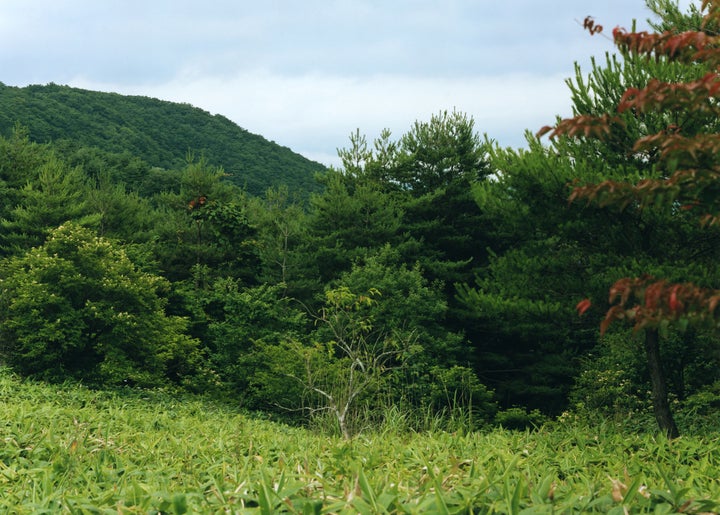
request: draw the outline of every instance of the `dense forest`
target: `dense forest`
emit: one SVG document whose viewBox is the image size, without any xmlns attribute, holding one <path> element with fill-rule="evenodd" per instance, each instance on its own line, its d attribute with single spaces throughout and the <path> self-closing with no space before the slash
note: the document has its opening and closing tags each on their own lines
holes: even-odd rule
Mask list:
<svg viewBox="0 0 720 515">
<path fill-rule="evenodd" d="M 285 185 L 297 192 L 319 191 L 314 174 L 325 169 L 323 165 L 313 162 L 290 150 L 243 129 L 221 115 L 214 115 L 189 105 L 168 102 L 146 97 L 97 92 L 53 84 L 12 87 L 0 83 L 0 134 L 9 137 L 17 123 L 26 129 L 31 142 L 54 143 L 57 150 L 83 160 L 86 169 L 94 164 L 99 167 L 102 161 L 123 162 L 122 170 L 126 174 L 118 179 L 135 188 L 133 181 L 141 178 L 153 183 L 160 182 L 159 169 L 172 172 L 181 169 L 189 153 L 204 157 L 215 166 L 222 167 L 229 181 L 256 195 L 262 195 L 268 187 Z M 103 154 L 96 158 L 94 152 Z"/>
<path fill-rule="evenodd" d="M 717 134 L 718 118 L 715 110 L 620 112 L 609 138 L 579 138 L 569 132 L 544 141 L 528 132 L 526 149 L 502 148 L 480 137 L 473 119 L 459 111 L 442 111 L 397 136 L 387 131 L 370 140 L 358 129 L 339 153 L 343 166 L 327 169 L 251 135 L 226 120 L 184 105 L 50 85 L 0 89 L 0 357 L 19 374 L 49 381 L 77 380 L 87 385 L 177 389 L 210 395 L 293 423 L 329 414 L 346 437 L 380 420 L 390 408 L 411 415 L 416 428 L 433 419 L 476 428 L 495 423 L 522 428 L 569 411 L 588 420 L 621 420 L 641 427 L 653 418 L 654 382 L 643 351 L 643 332 L 615 323 L 600 335 L 598 328 L 609 307 L 607 289 L 622 277 L 649 274 L 708 287 L 720 285 L 718 224 L 703 226 L 678 204 L 655 210 L 633 201 L 616 210 L 591 202 L 567 202 L 574 184 L 659 178 L 666 172 L 660 151 L 637 149 L 635 141 L 681 124 L 686 134 Z M 664 324 L 659 342 L 668 397 L 678 417 L 698 417 L 720 402 L 720 354 L 712 328 Z M 567 80 L 575 116 L 597 116 L 614 111 L 627 88 L 642 88 L 652 79 L 673 82 L 697 80 L 708 72 L 703 63 L 643 58 L 621 49 Z M 699 12 L 681 13 L 666 1 L 647 2 L 659 19 L 653 27 L 671 32 L 702 26 Z M 593 298 L 580 317 L 574 308 L 583 298 Z"/>
</svg>

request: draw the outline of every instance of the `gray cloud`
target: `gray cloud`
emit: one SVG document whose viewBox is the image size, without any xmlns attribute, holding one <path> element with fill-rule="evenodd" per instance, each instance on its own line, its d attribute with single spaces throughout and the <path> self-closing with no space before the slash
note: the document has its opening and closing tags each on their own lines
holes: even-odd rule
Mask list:
<svg viewBox="0 0 720 515">
<path fill-rule="evenodd" d="M 483 0 L 268 0 L 261 2 L 230 0 L 64 0 L 2 0 L 0 6 L 0 81 L 13 85 L 53 82 L 191 103 L 209 111 L 225 115 L 242 126 L 310 156 L 333 156 L 337 147 L 345 145 L 348 133 L 358 127 L 372 138 L 385 126 L 401 134 L 417 119 L 425 119 L 438 110 L 456 108 L 475 117 L 477 128 L 506 145 L 522 145 L 523 130 L 552 122 L 555 114 L 568 114 L 569 95 L 562 79 L 572 75 L 575 60 L 587 67 L 590 55 L 601 56 L 613 47 L 607 38 L 586 35 L 580 24 L 588 14 L 609 28 L 619 24 L 629 26 L 633 18 L 643 20 L 649 15 L 642 0 L 514 0 L 510 2 Z"/>
</svg>

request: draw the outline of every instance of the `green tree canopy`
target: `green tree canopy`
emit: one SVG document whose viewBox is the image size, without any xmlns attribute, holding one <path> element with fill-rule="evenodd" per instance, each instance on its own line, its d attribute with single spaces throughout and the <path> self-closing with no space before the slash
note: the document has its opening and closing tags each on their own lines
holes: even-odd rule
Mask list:
<svg viewBox="0 0 720 515">
<path fill-rule="evenodd" d="M 4 262 L 0 271 L 0 337 L 3 359 L 24 374 L 55 380 L 70 378 L 112 385 L 129 384 L 148 386 L 164 384 L 171 380 L 180 382 L 192 373 L 198 364 L 198 342 L 185 335 L 186 320 L 165 315 L 165 294 L 170 286 L 164 279 L 138 270 L 121 246 L 73 223 L 67 223 L 52 231 L 45 244 Z"/>
<path fill-rule="evenodd" d="M 78 148 L 91 147 L 118 156 L 128 152 L 141 161 L 118 172 L 132 190 L 144 182 L 137 172 L 143 172 L 147 165 L 168 170 L 182 167 L 186 153 L 190 151 L 201 153 L 216 166 L 222 166 L 228 174 L 227 180 L 259 196 L 269 187 L 285 184 L 306 196 L 319 188 L 312 175 L 326 167 L 258 135 L 252 134 L 223 116 L 215 115 L 189 105 L 163 101 L 152 98 L 91 91 L 54 84 L 29 86 L 21 88 L 0 84 L 0 135 L 8 136 L 17 122 L 27 126 L 30 140 L 43 143 L 61 141 L 72 155 Z"/>
<path fill-rule="evenodd" d="M 644 333 L 644 350 L 651 380 L 654 412 L 660 428 L 670 436 L 678 436 L 678 430 L 669 408 L 666 375 L 660 349 L 661 330 L 674 323 L 683 328 L 692 322 L 700 326 L 720 327 L 716 310 L 720 300 L 716 259 L 707 260 L 687 247 L 694 239 L 677 240 L 687 226 L 687 212 L 691 211 L 708 227 L 720 225 L 718 174 L 718 115 L 717 100 L 720 95 L 720 54 L 716 29 L 720 20 L 720 1 L 704 0 L 705 17 L 695 30 L 680 30 L 697 24 L 697 10 L 693 10 L 674 31 L 671 24 L 680 20 L 677 7 L 667 9 L 668 18 L 654 26 L 665 30 L 655 33 L 627 31 L 618 27 L 613 32 L 613 40 L 627 63 L 637 63 L 645 72 L 640 81 L 621 84 L 622 95 L 594 113 L 576 112 L 575 116 L 540 131 L 575 149 L 612 147 L 621 140 L 627 159 L 640 164 L 637 176 L 610 176 L 601 181 L 582 180 L 569 196 L 572 201 L 585 200 L 591 205 L 611 208 L 624 212 L 641 213 L 650 208 L 668 223 L 668 229 L 650 241 L 664 255 L 674 251 L 674 257 L 653 266 L 646 264 L 639 277 L 620 277 L 610 289 L 610 307 L 601 326 L 603 333 L 614 320 L 629 320 Z M 584 25 L 593 34 L 601 31 L 590 18 Z M 590 308 L 590 301 L 578 303 L 578 309 L 582 314 Z M 653 277 L 658 270 L 671 272 L 662 279 Z M 685 255 L 688 266 L 672 259 Z M 656 7 L 671 4 L 657 1 L 649 4 Z"/>
</svg>

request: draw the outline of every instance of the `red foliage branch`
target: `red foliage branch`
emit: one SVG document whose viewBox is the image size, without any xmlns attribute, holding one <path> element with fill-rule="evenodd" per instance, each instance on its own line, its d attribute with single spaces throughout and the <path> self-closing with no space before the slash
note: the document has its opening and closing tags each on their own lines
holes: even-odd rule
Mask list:
<svg viewBox="0 0 720 515">
<path fill-rule="evenodd" d="M 690 137 L 686 137 L 678 133 L 672 127 L 667 130 L 640 138 L 634 143 L 633 150 L 640 153 L 655 154 L 657 159 L 662 162 L 675 162 L 674 167 L 691 167 L 701 163 L 712 162 L 720 153 L 720 134 L 701 134 Z"/>
<path fill-rule="evenodd" d="M 669 83 L 660 81 L 652 78 L 644 88 L 627 88 L 616 110 L 620 113 L 632 109 L 638 112 L 646 112 L 667 109 L 684 110 L 691 109 L 695 112 L 712 111 L 718 113 L 719 111 L 716 100 L 720 95 L 720 75 L 714 72 L 710 72 L 698 80 L 682 83 Z"/>
<path fill-rule="evenodd" d="M 703 169 L 684 169 L 676 171 L 668 179 L 644 179 L 635 184 L 625 182 L 608 180 L 595 184 L 574 187 L 568 202 L 574 202 L 582 199 L 603 207 L 613 206 L 619 210 L 623 210 L 632 204 L 638 207 L 675 208 L 683 210 L 704 210 L 703 214 L 699 215 L 700 223 L 705 226 L 720 225 L 720 207 L 711 201 L 720 195 L 720 167 Z"/>
<path fill-rule="evenodd" d="M 576 137 L 583 136 L 587 138 L 593 138 L 600 139 L 610 135 L 613 125 L 624 125 L 624 123 L 619 117 L 606 114 L 601 115 L 603 116 L 580 115 L 573 118 L 561 120 L 555 127 L 549 126 L 544 126 L 537 132 L 536 136 L 541 137 L 549 132 L 551 139 L 561 135 L 566 135 L 570 137 Z"/>
<path fill-rule="evenodd" d="M 647 275 L 639 278 L 624 278 L 617 281 L 610 289 L 609 301 L 612 305 L 601 325 L 601 333 L 605 332 L 611 323 L 618 320 L 633 321 L 635 330 L 658 327 L 664 322 L 677 322 L 684 319 L 695 324 L 708 324 L 716 326 L 718 317 L 717 309 L 720 302 L 720 290 L 699 287 L 691 283 L 670 283 Z"/>
<path fill-rule="evenodd" d="M 590 35 L 601 33 L 603 30 L 603 26 L 595 23 L 594 20 L 591 16 L 587 16 L 584 20 L 583 24 L 583 28 L 589 31 Z"/>
<path fill-rule="evenodd" d="M 699 221 L 706 225 L 720 224 L 720 167 L 717 163 L 720 152 L 720 134 L 702 134 L 686 137 L 678 126 L 669 126 L 664 131 L 640 138 L 634 143 L 633 151 L 665 164 L 669 177 L 643 180 L 635 184 L 610 180 L 595 184 L 575 187 L 569 198 L 570 202 L 583 199 L 601 206 L 614 206 L 623 209 L 632 204 L 641 208 L 648 205 L 684 209 L 704 209 Z M 682 33 L 630 33 L 618 27 L 613 32 L 614 42 L 624 53 L 658 59 L 663 58 L 690 64 L 703 63 L 712 71 L 697 80 L 680 83 L 670 83 L 652 79 L 642 88 L 630 88 L 626 90 L 617 108 L 619 115 L 625 112 L 676 111 L 720 115 L 720 37 L 702 30 L 720 24 L 720 0 L 703 0 L 702 9 L 706 12 L 701 30 Z M 610 288 L 609 302 L 611 306 L 601 325 L 601 332 L 605 332 L 611 323 L 618 319 L 634 322 L 635 329 L 656 328 L 665 323 L 683 321 L 720 327 L 720 290 L 700 287 L 690 283 L 671 283 L 647 276 L 621 279 Z M 606 114 L 599 117 L 583 115 L 561 121 L 554 127 L 544 126 L 538 133 L 538 137 L 549 133 L 551 139 L 559 136 L 607 138 L 614 124 L 623 124 L 618 117 Z M 581 315 L 591 307 L 590 299 L 584 299 L 575 307 Z M 593 34 L 603 29 L 586 18 L 585 28 Z"/>
<path fill-rule="evenodd" d="M 632 109 L 636 112 L 645 112 L 663 110 L 691 110 L 695 112 L 710 112 L 720 115 L 720 74 L 711 72 L 697 80 L 684 83 L 667 83 L 652 78 L 644 88 L 629 88 L 625 91 L 617 108 L 618 114 Z M 613 126 L 625 126 L 624 121 L 619 117 L 606 114 L 600 116 L 582 115 L 562 120 L 554 126 L 544 126 L 535 134 L 538 138 L 548 134 L 551 139 L 561 135 L 601 139 L 607 137 L 611 134 Z M 674 127 L 673 132 L 679 131 L 679 127 Z"/>
<path fill-rule="evenodd" d="M 657 58 L 666 57 L 679 62 L 690 63 L 701 61 L 713 64 L 720 62 L 720 39 L 716 36 L 710 35 L 701 31 L 688 31 L 678 34 L 667 31 L 661 34 L 644 32 L 633 33 L 618 27 L 613 30 L 613 36 L 616 46 L 623 52 Z"/>
</svg>

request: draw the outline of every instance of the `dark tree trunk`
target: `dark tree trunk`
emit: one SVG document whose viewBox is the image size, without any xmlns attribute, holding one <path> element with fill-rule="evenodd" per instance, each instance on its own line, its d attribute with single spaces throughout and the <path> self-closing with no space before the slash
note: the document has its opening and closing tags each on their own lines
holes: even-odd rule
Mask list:
<svg viewBox="0 0 720 515">
<path fill-rule="evenodd" d="M 679 437 L 679 432 L 673 417 L 669 404 L 666 377 L 662 367 L 660 356 L 659 335 L 657 329 L 646 329 L 645 334 L 645 349 L 648 368 L 652 386 L 652 397 L 654 414 L 659 427 L 669 438 L 675 438 Z"/>
</svg>

